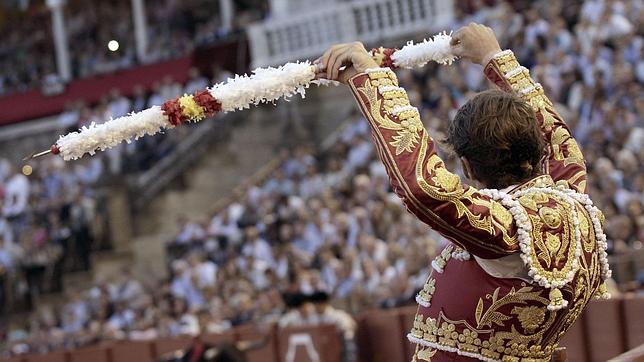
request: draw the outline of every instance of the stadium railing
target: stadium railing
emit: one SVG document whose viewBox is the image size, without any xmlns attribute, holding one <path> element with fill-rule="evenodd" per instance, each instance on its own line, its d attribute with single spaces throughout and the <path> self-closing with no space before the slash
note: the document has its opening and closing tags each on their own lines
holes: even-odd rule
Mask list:
<svg viewBox="0 0 644 362">
<path fill-rule="evenodd" d="M 369 1 L 352 1 L 341 3 L 335 3 L 331 6 L 321 8 L 317 7 L 290 17 L 274 19 L 251 25 L 248 30 L 253 67 L 279 64 L 298 59 L 305 59 L 317 56 L 332 44 L 358 40 L 366 43 L 373 44 L 432 31 L 440 31 L 453 17 L 453 0 L 373 0 Z"/>
</svg>

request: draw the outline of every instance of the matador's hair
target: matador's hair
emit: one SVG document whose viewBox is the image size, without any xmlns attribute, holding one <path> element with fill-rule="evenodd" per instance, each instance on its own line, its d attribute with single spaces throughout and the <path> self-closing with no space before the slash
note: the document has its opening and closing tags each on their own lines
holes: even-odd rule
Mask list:
<svg viewBox="0 0 644 362">
<path fill-rule="evenodd" d="M 486 187 L 502 188 L 528 180 L 541 172 L 540 162 L 545 150 L 545 141 L 534 112 L 529 104 L 516 95 L 498 90 L 489 90 L 480 93 L 460 108 L 448 129 L 447 141 L 458 155 L 467 159 L 471 166 L 474 177 L 486 184 Z"/>
</svg>

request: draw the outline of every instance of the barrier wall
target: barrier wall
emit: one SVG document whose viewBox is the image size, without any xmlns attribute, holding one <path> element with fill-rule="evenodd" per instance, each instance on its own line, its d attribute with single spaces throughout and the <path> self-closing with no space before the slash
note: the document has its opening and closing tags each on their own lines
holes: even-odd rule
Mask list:
<svg viewBox="0 0 644 362">
<path fill-rule="evenodd" d="M 644 298 L 626 298 L 592 302 L 583 315 L 571 328 L 562 341 L 562 346 L 566 347 L 566 355 L 569 361 L 605 361 L 644 344 Z M 267 336 L 266 343 L 248 354 L 249 362 L 336 362 L 341 360 L 342 338 L 334 326 L 323 326 L 312 328 L 264 329 L 251 325 L 245 325 L 222 334 L 201 336 L 203 340 L 212 344 L 223 342 L 247 342 L 258 341 Z M 358 326 L 356 337 L 360 362 L 410 362 L 414 347 L 406 339 L 406 334 L 411 329 L 416 309 L 415 305 L 396 309 L 367 311 L 357 316 Z M 83 361 L 102 362 L 153 362 L 166 353 L 187 347 L 192 341 L 191 337 L 165 338 L 147 342 L 117 342 L 75 350 L 3 360 L 13 362 L 79 362 Z"/>
<path fill-rule="evenodd" d="M 224 68 L 236 73 L 245 71 L 249 61 L 246 49 L 247 45 L 245 38 L 241 37 L 196 50 L 193 54 L 180 58 L 147 65 L 143 65 L 114 72 L 83 79 L 74 80 L 67 84 L 63 93 L 46 97 L 39 89 L 8 95 L 0 97 L 0 126 L 50 115 L 62 112 L 66 104 L 71 101 L 81 100 L 90 104 L 96 103 L 113 89 L 118 89 L 124 96 L 131 96 L 136 85 L 141 85 L 148 90 L 156 82 L 168 76 L 181 83 L 186 81 L 189 69 L 194 66 L 198 67 L 205 73 L 209 72 L 212 64 L 217 63 Z"/>
</svg>

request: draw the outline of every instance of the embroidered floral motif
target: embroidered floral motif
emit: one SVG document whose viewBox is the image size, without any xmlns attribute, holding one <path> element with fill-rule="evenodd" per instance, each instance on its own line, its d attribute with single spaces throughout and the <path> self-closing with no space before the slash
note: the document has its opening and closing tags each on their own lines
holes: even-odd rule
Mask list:
<svg viewBox="0 0 644 362">
<path fill-rule="evenodd" d="M 543 309 L 536 306 L 530 306 L 526 307 L 514 307 L 510 313 L 517 315 L 522 327 L 529 333 L 533 333 L 544 321 L 545 317 L 545 313 Z"/>
<path fill-rule="evenodd" d="M 406 93 L 403 88 L 397 88 L 397 79 L 394 73 L 382 67 L 382 70 L 373 70 L 368 73 L 370 79 L 358 90 L 368 98 L 371 113 L 378 124 L 383 128 L 397 131 L 389 145 L 395 146 L 395 154 L 398 155 L 404 152 L 412 152 L 420 140 L 420 132 L 424 129 L 419 114 L 416 108 L 410 106 Z M 382 104 L 391 117 L 397 117 L 398 122 L 393 118 L 381 115 L 380 109 Z M 379 92 L 383 99 L 378 98 Z"/>
</svg>

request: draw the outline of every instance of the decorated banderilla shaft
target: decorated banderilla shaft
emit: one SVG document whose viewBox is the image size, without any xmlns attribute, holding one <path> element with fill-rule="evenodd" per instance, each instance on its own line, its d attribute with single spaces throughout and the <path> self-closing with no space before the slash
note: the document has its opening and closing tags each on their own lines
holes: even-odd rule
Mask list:
<svg viewBox="0 0 644 362">
<path fill-rule="evenodd" d="M 29 159 L 50 153 L 61 155 L 64 160 L 78 159 L 87 154 L 93 155 L 98 151 L 104 151 L 124 142 L 130 142 L 146 135 L 153 135 L 165 129 L 170 129 L 187 122 L 197 122 L 222 112 L 230 112 L 248 108 L 252 105 L 271 102 L 298 94 L 304 97 L 306 88 L 311 84 L 326 85 L 336 83 L 326 80 L 315 80 L 315 66 L 308 61 L 287 63 L 279 67 L 257 68 L 248 75 L 238 75 L 214 86 L 164 102 L 162 106 L 154 106 L 139 112 L 109 120 L 101 124 L 92 123 L 66 135 L 61 136 L 50 149 L 27 157 Z M 451 35 L 442 33 L 416 44 L 409 42 L 400 49 L 379 48 L 370 51 L 375 61 L 383 67 L 398 68 L 409 68 L 420 67 L 432 61 L 442 64 L 451 64 L 456 58 L 450 50 Z"/>
</svg>

